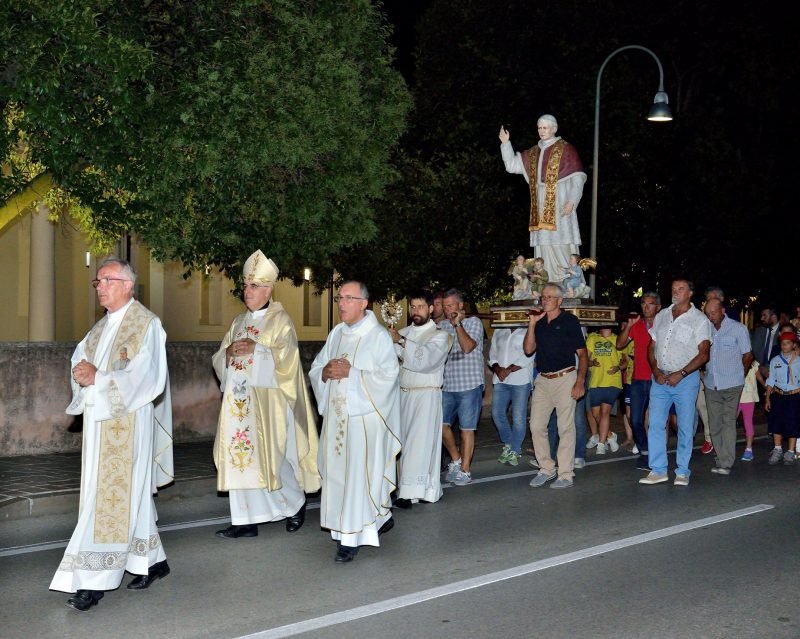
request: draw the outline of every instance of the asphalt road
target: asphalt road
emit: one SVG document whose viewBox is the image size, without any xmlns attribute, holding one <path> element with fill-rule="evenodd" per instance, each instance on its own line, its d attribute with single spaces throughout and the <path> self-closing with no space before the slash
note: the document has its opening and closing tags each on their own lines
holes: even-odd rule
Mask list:
<svg viewBox="0 0 800 639">
<path fill-rule="evenodd" d="M 691 486 L 640 486 L 632 458 L 614 456 L 578 471 L 573 489 L 532 489 L 527 484 L 535 471 L 524 465 L 515 469 L 486 460 L 475 465 L 472 486 L 447 488 L 442 502 L 395 513 L 397 526 L 383 537 L 381 549 L 364 548 L 352 564 L 334 564 L 335 543 L 318 527 L 318 510 L 310 509 L 305 527 L 291 535 L 280 523 L 263 525 L 254 539 L 220 540 L 212 532 L 226 525 L 227 501 L 214 495 L 159 502 L 163 541 L 173 573 L 141 593 L 119 588 L 85 614 L 65 607 L 66 594 L 47 590 L 76 517 L 52 516 L 0 523 L 0 635 L 3 639 L 63 637 L 320 637 L 485 638 L 540 637 L 551 639 L 579 637 L 618 638 L 800 638 L 798 532 L 800 528 L 800 467 L 767 466 L 767 442 L 759 442 L 754 463 L 737 463 L 729 478 L 709 473 L 714 460 L 695 454 Z"/>
</svg>

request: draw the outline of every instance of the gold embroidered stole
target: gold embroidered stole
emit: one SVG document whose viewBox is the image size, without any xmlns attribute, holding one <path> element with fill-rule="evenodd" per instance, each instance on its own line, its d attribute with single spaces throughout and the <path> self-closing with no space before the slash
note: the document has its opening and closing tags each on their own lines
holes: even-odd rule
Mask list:
<svg viewBox="0 0 800 639">
<path fill-rule="evenodd" d="M 543 208 L 539 211 L 538 192 L 539 177 L 538 173 L 539 158 L 542 151 L 538 145 L 531 149 L 529 157 L 529 181 L 531 200 L 531 205 L 529 225 L 529 231 L 535 231 L 544 230 L 555 231 L 557 223 L 557 202 L 556 195 L 560 164 L 565 145 L 564 139 L 560 139 L 553 144 L 550 153 L 545 170 L 544 186 L 545 190 Z"/>
<path fill-rule="evenodd" d="M 94 529 L 94 542 L 100 544 L 127 544 L 129 540 L 130 512 L 134 447 L 135 413 L 126 413 L 123 399 L 112 380 L 109 390 L 112 418 L 100 422 L 100 442 Z M 123 370 L 140 350 L 149 325 L 155 315 L 135 300 L 125 313 L 113 343 L 106 371 Z M 107 315 L 91 329 L 86 345 L 88 360 L 92 363 L 102 334 L 107 323 Z"/>
</svg>

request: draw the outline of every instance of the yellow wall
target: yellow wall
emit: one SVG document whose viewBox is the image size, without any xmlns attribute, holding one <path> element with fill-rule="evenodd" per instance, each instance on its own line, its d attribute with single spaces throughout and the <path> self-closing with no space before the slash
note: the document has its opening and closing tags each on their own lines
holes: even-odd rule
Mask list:
<svg viewBox="0 0 800 639">
<path fill-rule="evenodd" d="M 235 316 L 244 310 L 244 304 L 232 295 L 233 283 L 213 268 L 208 275 L 196 272 L 188 279 L 183 279 L 184 267 L 178 263 L 161 264 L 151 260 L 147 249 L 132 242 L 129 257 L 138 275 L 137 298 L 161 317 L 170 341 L 219 341 Z M 95 292 L 90 283 L 102 258 L 90 258 L 90 267 L 86 266 L 87 243 L 79 232 L 67 224 L 55 224 L 55 300 L 56 318 L 55 341 L 79 341 L 104 311 L 96 302 Z M 0 341 L 28 341 L 28 309 L 31 223 L 29 214 L 17 217 L 0 231 Z M 278 281 L 273 297 L 282 303 L 292 317 L 300 341 L 324 340 L 329 332 L 329 291 L 325 290 L 319 298 L 308 298 L 316 312 L 311 312 L 312 325 L 306 325 L 304 321 L 309 315 L 304 287 L 295 287 L 288 281 Z M 333 322 L 339 322 L 338 313 L 333 309 Z M 117 254 L 124 255 L 124 247 Z"/>
<path fill-rule="evenodd" d="M 27 339 L 28 277 L 30 222 L 30 215 L 17 218 L 13 222 L 0 229 L 0 340 L 18 341 Z M 19 268 L 20 263 L 24 265 L 24 269 Z"/>
</svg>

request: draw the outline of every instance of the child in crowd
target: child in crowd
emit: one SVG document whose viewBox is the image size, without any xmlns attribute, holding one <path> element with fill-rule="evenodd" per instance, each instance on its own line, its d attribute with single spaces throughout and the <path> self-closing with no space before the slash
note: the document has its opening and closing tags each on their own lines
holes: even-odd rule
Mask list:
<svg viewBox="0 0 800 639">
<path fill-rule="evenodd" d="M 741 414 L 744 427 L 746 442 L 746 447 L 741 459 L 743 461 L 753 461 L 753 446 L 754 432 L 753 417 L 755 404 L 759 401 L 756 378 L 758 369 L 758 363 L 754 360 L 745 378 L 745 382 L 739 402 L 737 416 Z"/>
<path fill-rule="evenodd" d="M 611 407 L 617 400 L 622 391 L 622 380 L 621 371 L 627 367 L 627 357 L 616 348 L 616 336 L 611 327 L 602 327 L 598 332 L 590 333 L 586 339 L 589 361 L 590 373 L 588 403 L 592 416 L 597 423 L 598 433 L 593 433 L 586 448 L 596 447 L 596 454 L 603 455 L 609 448 L 613 453 L 619 449 L 616 433 L 610 432 L 610 419 Z"/>
<path fill-rule="evenodd" d="M 780 353 L 771 359 L 769 365 L 769 374 L 766 384 L 766 392 L 764 408 L 768 415 L 769 430 L 773 435 L 774 447 L 767 462 L 774 466 L 782 461 L 784 465 L 793 465 L 795 461 L 795 449 L 800 429 L 800 359 L 795 349 L 797 338 L 795 331 L 785 331 L 779 335 Z M 787 450 L 783 450 L 783 443 L 787 444 Z"/>
</svg>

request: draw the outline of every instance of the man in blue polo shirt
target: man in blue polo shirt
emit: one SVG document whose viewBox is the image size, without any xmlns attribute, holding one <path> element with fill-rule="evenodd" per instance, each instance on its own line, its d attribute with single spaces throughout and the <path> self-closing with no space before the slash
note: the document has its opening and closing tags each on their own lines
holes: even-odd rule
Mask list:
<svg viewBox="0 0 800 639">
<path fill-rule="evenodd" d="M 751 348 L 749 333 L 744 325 L 726 316 L 725 309 L 721 301 L 717 299 L 711 299 L 705 303 L 704 311 L 712 326 L 710 358 L 706 365 L 704 382 L 711 440 L 717 455 L 717 466 L 711 469 L 714 474 L 729 475 L 735 459 L 736 425 L 739 399 L 743 389 L 745 376 L 749 370 L 754 358 Z"/>
<path fill-rule="evenodd" d="M 533 487 L 539 487 L 552 480 L 551 488 L 567 488 L 573 485 L 573 468 L 575 448 L 575 417 L 576 401 L 585 394 L 585 381 L 588 362 L 586 345 L 578 319 L 574 315 L 560 310 L 565 291 L 560 285 L 550 281 L 543 289 L 541 298 L 543 313 L 530 315 L 523 346 L 526 356 L 536 355 L 536 361 L 539 372 L 532 401 L 530 425 L 535 455 L 541 469 L 529 484 Z M 557 454 L 558 468 L 551 456 L 548 435 L 548 424 L 552 411 L 556 410 L 559 439 Z M 575 364 L 576 354 L 578 358 L 577 371 Z"/>
</svg>

